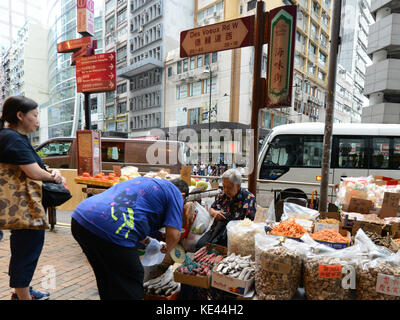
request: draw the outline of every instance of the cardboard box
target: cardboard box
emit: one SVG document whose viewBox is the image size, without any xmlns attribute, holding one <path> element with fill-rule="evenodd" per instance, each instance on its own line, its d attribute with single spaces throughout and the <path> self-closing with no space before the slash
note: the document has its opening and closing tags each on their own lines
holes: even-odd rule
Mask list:
<svg viewBox="0 0 400 320">
<path fill-rule="evenodd" d="M 364 214 L 368 214 L 370 211 L 370 210 L 374 208 L 374 205 L 372 201 L 358 198 L 352 197 L 349 204 L 347 212 L 355 212 Z"/>
<path fill-rule="evenodd" d="M 216 265 L 212 273 L 212 279 L 211 286 L 213 287 L 236 295 L 245 296 L 252 291 L 254 285 L 255 279 L 254 277 L 250 279 L 246 280 L 242 280 L 228 276 L 227 275 L 215 272 Z"/>
<path fill-rule="evenodd" d="M 399 193 L 395 193 L 385 192 L 382 204 L 382 208 L 380 210 L 378 215 L 380 218 L 391 217 L 396 217 L 399 209 L 400 194 Z"/>
<path fill-rule="evenodd" d="M 320 212 L 320 219 L 335 219 L 340 221 L 342 219 L 340 219 L 341 217 L 339 212 L 335 211 L 336 212 Z"/>
<path fill-rule="evenodd" d="M 339 231 L 340 227 L 340 225 L 338 224 L 334 224 L 322 223 L 316 222 L 314 226 L 314 228 L 313 232 L 315 233 L 324 229 L 334 229 L 338 231 Z"/>
<path fill-rule="evenodd" d="M 168 296 L 169 297 L 159 296 L 153 295 L 143 294 L 143 299 L 146 300 L 168 300 L 166 301 L 173 300 L 178 300 L 180 293 L 181 292 L 177 292 L 172 295 Z"/>
<path fill-rule="evenodd" d="M 174 271 L 174 281 L 180 283 L 198 287 L 205 288 L 207 289 L 211 287 L 211 275 L 209 276 L 190 275 L 179 272 L 176 271 L 177 267 Z M 224 256 L 226 256 L 227 252 L 227 247 L 224 247 L 219 245 L 207 243 L 206 245 L 208 250 L 214 250 L 220 253 Z M 194 255 L 192 254 L 194 253 L 190 254 L 188 255 Z M 180 264 L 179 267 L 181 266 Z"/>
<path fill-rule="evenodd" d="M 354 221 L 354 223 L 352 229 L 352 235 L 356 235 L 357 231 L 361 228 L 363 231 L 367 231 L 377 233 L 378 235 L 382 235 L 383 227 L 383 226 L 384 225 L 375 223 L 364 221 Z"/>
<path fill-rule="evenodd" d="M 210 288 L 211 280 L 211 274 L 210 276 L 206 276 L 190 275 L 175 271 L 174 274 L 174 281 L 192 286 L 199 287 L 207 289 Z"/>
</svg>

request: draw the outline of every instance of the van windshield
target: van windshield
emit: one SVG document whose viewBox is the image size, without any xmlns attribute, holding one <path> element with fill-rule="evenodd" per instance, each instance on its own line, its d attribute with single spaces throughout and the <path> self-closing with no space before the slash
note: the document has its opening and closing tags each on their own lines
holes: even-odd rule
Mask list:
<svg viewBox="0 0 400 320">
<path fill-rule="evenodd" d="M 70 141 L 54 141 L 46 144 L 44 146 L 37 150 L 37 152 L 41 158 L 43 158 L 51 156 L 63 156 L 68 155 L 72 142 Z"/>
</svg>

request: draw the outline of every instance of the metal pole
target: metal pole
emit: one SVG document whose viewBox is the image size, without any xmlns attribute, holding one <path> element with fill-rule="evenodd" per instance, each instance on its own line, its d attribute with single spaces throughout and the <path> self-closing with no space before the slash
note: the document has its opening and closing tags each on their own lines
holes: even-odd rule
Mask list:
<svg viewBox="0 0 400 320">
<path fill-rule="evenodd" d="M 249 173 L 248 190 L 256 196 L 257 184 L 257 177 L 258 133 L 259 110 L 263 105 L 262 96 L 263 98 L 262 89 L 261 71 L 262 61 L 262 52 L 264 40 L 264 23 L 265 25 L 264 5 L 264 1 L 257 1 L 257 9 L 255 22 L 254 53 L 253 89 L 252 90 L 252 101 L 251 130 L 254 135 L 253 143 L 250 146 L 250 152 L 252 152 L 254 164 L 253 165 L 253 170 Z"/>
<path fill-rule="evenodd" d="M 210 155 L 211 151 L 210 146 L 210 142 L 211 138 L 210 133 L 210 126 L 211 112 L 212 94 L 212 75 L 211 66 L 209 62 L 209 74 L 210 74 L 209 78 L 210 86 L 209 100 L 208 119 L 208 128 L 209 132 L 208 145 L 208 161 L 210 164 Z M 210 58 L 211 60 L 211 57 Z"/>
<path fill-rule="evenodd" d="M 335 92 L 337 68 L 337 61 L 339 45 L 339 38 L 341 19 L 341 4 L 342 0 L 337 0 L 333 2 L 331 30 L 331 41 L 328 76 L 327 91 L 328 89 L 325 122 L 325 128 L 323 146 L 323 155 L 321 173 L 320 201 L 319 210 L 321 212 L 326 212 L 328 205 L 328 193 L 329 175 L 332 139 L 334 106 L 335 102 Z"/>
<path fill-rule="evenodd" d="M 85 123 L 85 130 L 91 130 L 90 107 L 90 93 L 86 93 L 85 91 L 84 95 L 84 99 Z"/>
</svg>

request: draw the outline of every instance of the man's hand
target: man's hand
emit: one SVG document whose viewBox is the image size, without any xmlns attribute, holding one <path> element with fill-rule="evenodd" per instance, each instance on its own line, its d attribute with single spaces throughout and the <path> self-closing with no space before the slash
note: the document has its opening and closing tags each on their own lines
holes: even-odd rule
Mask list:
<svg viewBox="0 0 400 320">
<path fill-rule="evenodd" d="M 163 246 L 160 248 L 160 252 L 164 254 L 166 254 L 170 252 L 176 245 L 179 241 L 181 236 L 181 231 L 175 228 L 169 226 L 165 226 L 166 232 L 166 243 L 161 245 Z"/>
</svg>

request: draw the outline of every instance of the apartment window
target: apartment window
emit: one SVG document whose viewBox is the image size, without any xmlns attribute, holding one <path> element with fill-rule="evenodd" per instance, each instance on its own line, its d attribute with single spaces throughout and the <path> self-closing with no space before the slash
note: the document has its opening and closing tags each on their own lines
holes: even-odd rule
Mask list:
<svg viewBox="0 0 400 320">
<path fill-rule="evenodd" d="M 128 84 L 124 83 L 117 86 L 117 93 L 120 94 L 125 93 L 127 90 L 127 85 Z"/>
<path fill-rule="evenodd" d="M 190 96 L 196 96 L 201 95 L 201 81 L 199 81 L 197 82 L 191 83 L 190 86 Z"/>
<path fill-rule="evenodd" d="M 321 64 L 321 65 L 325 66 L 326 62 L 326 55 L 321 52 L 319 54 L 319 61 Z"/>
<path fill-rule="evenodd" d="M 181 99 L 186 98 L 188 95 L 188 85 L 186 84 L 182 85 L 175 87 L 177 88 L 176 97 L 178 100 Z"/>
<path fill-rule="evenodd" d="M 127 103 L 125 102 L 120 102 L 122 103 L 118 103 L 117 108 L 117 114 L 123 114 L 127 112 Z"/>
<path fill-rule="evenodd" d="M 247 11 L 248 11 L 252 10 L 256 8 L 257 1 L 255 0 L 250 0 L 252 1 L 248 1 L 247 4 Z"/>
<path fill-rule="evenodd" d="M 210 64 L 210 54 L 208 53 L 207 52 L 204 56 L 204 64 L 205 66 Z"/>
<path fill-rule="evenodd" d="M 309 48 L 310 54 L 311 52 L 314 56 L 316 53 L 316 46 L 311 43 L 309 44 Z"/>
<path fill-rule="evenodd" d="M 119 12 L 118 11 L 117 18 L 117 25 L 119 25 L 126 21 L 127 17 L 127 8 L 124 9 Z"/>
<path fill-rule="evenodd" d="M 106 1 L 105 8 L 106 14 L 110 13 L 114 8 L 115 4 L 115 0 L 111 0 L 107 2 Z"/>
<path fill-rule="evenodd" d="M 105 25 L 106 31 L 106 33 L 108 33 L 114 30 L 115 27 L 114 26 L 115 19 L 114 16 L 110 18 L 106 21 Z"/>
<path fill-rule="evenodd" d="M 202 67 L 203 65 L 203 57 L 202 56 L 198 56 L 197 59 L 197 67 Z"/>
<path fill-rule="evenodd" d="M 209 93 L 210 91 L 209 92 L 210 85 L 210 81 L 211 80 L 207 79 L 205 80 L 204 81 L 204 93 Z M 212 93 L 216 92 L 216 79 L 217 79 L 216 77 L 212 77 L 211 82 L 212 83 L 211 90 Z"/>
<path fill-rule="evenodd" d="M 180 74 L 182 71 L 182 61 L 178 61 L 177 64 L 177 74 Z"/>
<path fill-rule="evenodd" d="M 118 62 L 125 58 L 126 58 L 127 54 L 127 47 L 125 46 L 117 50 L 117 60 Z"/>
<path fill-rule="evenodd" d="M 168 67 L 168 77 L 171 77 L 172 75 L 172 67 Z"/>
<path fill-rule="evenodd" d="M 188 59 L 184 59 L 183 62 L 183 72 L 189 71 L 188 70 Z"/>
<path fill-rule="evenodd" d="M 212 55 L 212 63 L 218 62 L 217 61 L 218 57 L 218 53 L 217 52 L 213 52 Z"/>
<path fill-rule="evenodd" d="M 195 68 L 195 58 L 197 57 L 190 57 L 190 70 L 196 69 Z"/>
<path fill-rule="evenodd" d="M 327 77 L 324 75 L 326 74 L 320 71 L 318 71 L 318 79 L 322 80 L 320 81 L 325 81 L 325 77 Z"/>
</svg>

